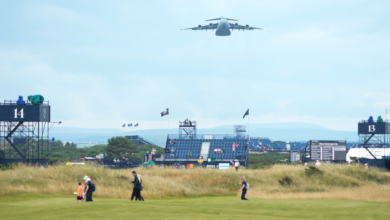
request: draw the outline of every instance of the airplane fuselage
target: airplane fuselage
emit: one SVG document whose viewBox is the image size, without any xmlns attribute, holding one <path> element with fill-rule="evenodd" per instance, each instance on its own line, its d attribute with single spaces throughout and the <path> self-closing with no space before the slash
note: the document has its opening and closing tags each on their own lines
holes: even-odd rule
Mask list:
<svg viewBox="0 0 390 220">
<path fill-rule="evenodd" d="M 218 25 L 216 29 L 216 33 L 215 31 L 216 36 L 230 36 L 231 34 L 230 28 L 229 26 L 229 22 L 225 19 L 221 19 L 218 23 Z"/>
</svg>

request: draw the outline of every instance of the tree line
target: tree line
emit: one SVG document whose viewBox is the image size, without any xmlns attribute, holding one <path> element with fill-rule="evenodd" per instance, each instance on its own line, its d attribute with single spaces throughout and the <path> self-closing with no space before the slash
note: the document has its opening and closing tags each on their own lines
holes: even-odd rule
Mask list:
<svg viewBox="0 0 390 220">
<path fill-rule="evenodd" d="M 103 154 L 105 158 L 117 158 L 142 159 L 148 150 L 149 154 L 153 148 L 157 150 L 156 154 L 164 154 L 164 149 L 158 146 L 152 145 L 138 145 L 133 142 L 125 137 L 114 137 L 109 139 L 108 140 L 108 144 L 100 144 L 89 147 L 81 148 L 77 148 L 77 144 L 68 142 L 64 145 L 60 140 L 54 141 L 48 141 L 42 139 L 40 145 L 47 149 L 47 153 L 45 153 L 44 157 L 49 159 L 50 164 L 61 162 L 72 161 L 79 158 L 90 157 L 95 157 L 96 155 Z M 0 157 L 1 159 L 5 148 L 12 148 L 7 144 L 0 147 Z M 32 149 L 35 147 L 31 147 L 37 144 L 37 140 L 30 143 L 30 148 Z M 27 143 L 26 146 L 18 146 L 18 148 L 22 148 L 27 147 Z"/>
</svg>

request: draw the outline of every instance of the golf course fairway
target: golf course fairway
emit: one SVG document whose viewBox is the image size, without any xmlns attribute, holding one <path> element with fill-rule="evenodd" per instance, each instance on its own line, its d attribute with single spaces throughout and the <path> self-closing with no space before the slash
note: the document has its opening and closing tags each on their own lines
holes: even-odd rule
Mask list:
<svg viewBox="0 0 390 220">
<path fill-rule="evenodd" d="M 17 194 L 7 194 L 0 197 L 0 215 L 2 220 L 11 219 L 22 219 L 24 220 L 31 219 L 135 219 L 139 220 L 146 219 L 165 219 L 169 220 L 184 219 L 207 219 L 211 220 L 228 219 L 243 219 L 247 220 L 254 219 L 354 219 L 390 219 L 390 203 L 384 203 L 343 200 L 289 200 L 267 199 L 251 199 L 248 201 L 242 201 L 237 197 L 208 197 L 188 198 L 146 199 L 145 202 L 133 201 L 126 199 L 94 198 L 94 202 L 86 203 L 75 203 L 75 197 L 46 194 L 31 194 L 19 193 Z"/>
</svg>

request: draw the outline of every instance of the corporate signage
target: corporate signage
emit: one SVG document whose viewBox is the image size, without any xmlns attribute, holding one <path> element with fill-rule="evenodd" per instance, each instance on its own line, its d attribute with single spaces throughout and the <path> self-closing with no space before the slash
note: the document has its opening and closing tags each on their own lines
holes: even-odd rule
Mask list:
<svg viewBox="0 0 390 220">
<path fill-rule="evenodd" d="M 219 163 L 219 169 L 229 169 L 229 163 Z"/>
<path fill-rule="evenodd" d="M 216 168 L 216 166 L 214 165 L 207 165 L 207 168 Z"/>
<path fill-rule="evenodd" d="M 211 163 L 215 163 L 215 158 L 209 158 L 208 157 L 207 162 Z"/>
<path fill-rule="evenodd" d="M 203 159 L 198 159 L 198 163 L 203 163 Z"/>
</svg>

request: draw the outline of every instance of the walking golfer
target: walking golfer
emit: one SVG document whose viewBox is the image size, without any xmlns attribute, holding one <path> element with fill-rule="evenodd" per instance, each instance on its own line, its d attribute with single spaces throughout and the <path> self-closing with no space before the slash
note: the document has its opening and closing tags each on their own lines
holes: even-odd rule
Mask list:
<svg viewBox="0 0 390 220">
<path fill-rule="evenodd" d="M 236 158 L 234 165 L 237 172 L 240 166 L 240 164 L 238 160 Z"/>
<path fill-rule="evenodd" d="M 246 180 L 244 176 L 242 176 L 240 182 L 241 187 L 239 191 L 242 191 L 241 198 L 241 200 L 247 200 L 249 199 L 245 198 L 245 194 L 247 193 L 247 184 Z"/>
</svg>

